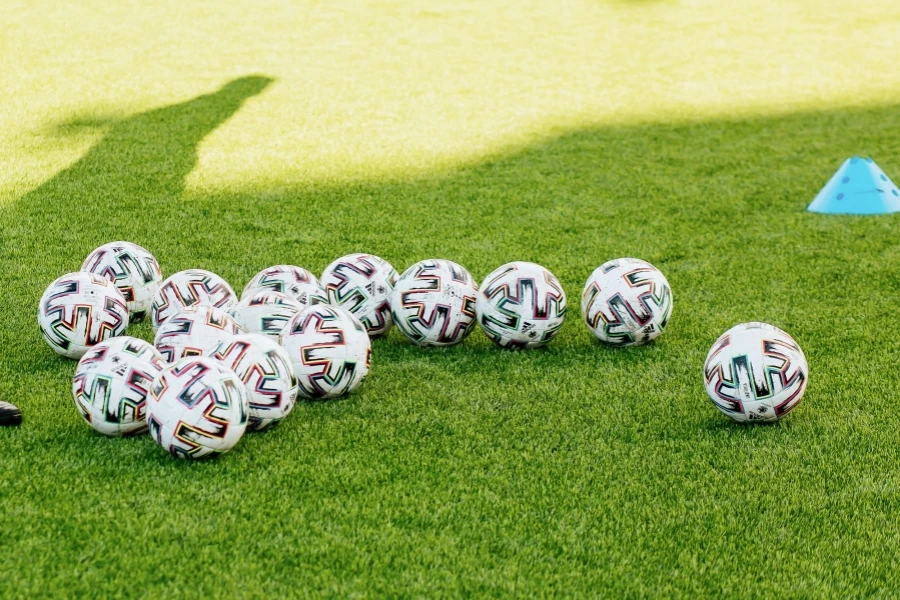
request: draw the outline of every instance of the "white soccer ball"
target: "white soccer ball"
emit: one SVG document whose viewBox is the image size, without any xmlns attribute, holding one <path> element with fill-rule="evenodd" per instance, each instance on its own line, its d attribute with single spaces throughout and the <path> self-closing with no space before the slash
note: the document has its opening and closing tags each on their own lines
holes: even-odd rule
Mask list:
<svg viewBox="0 0 900 600">
<path fill-rule="evenodd" d="M 350 313 L 340 308 L 328 305 L 317 305 L 308 308 L 294 317 L 282 332 L 281 344 L 288 353 L 300 387 L 300 396 L 312 399 L 337 397 L 349 393 L 358 387 L 369 371 L 371 355 L 370 341 L 363 325 Z"/>
<path fill-rule="evenodd" d="M 249 401 L 249 414 L 248 431 L 260 431 L 271 428 L 288 415 L 294 407 L 298 391 L 297 381 L 287 351 L 269 337 L 256 334 L 241 334 L 221 343 L 208 355 L 219 361 L 236 373 L 247 389 Z"/>
<path fill-rule="evenodd" d="M 393 320 L 400 331 L 414 343 L 424 346 L 449 346 L 463 341 L 473 328 L 476 320 L 476 298 L 478 287 L 470 273 L 457 263 L 448 260 L 428 259 L 417 263 L 407 269 L 395 284 L 390 301 Z"/>
<path fill-rule="evenodd" d="M 376 256 L 367 254 L 351 254 L 335 260 L 324 271 L 321 280 L 329 303 L 349 311 L 363 324 L 370 336 L 376 336 L 386 333 L 392 325 L 390 298 L 394 285 L 398 278 L 396 270 L 386 261 Z"/>
<path fill-rule="evenodd" d="M 737 325 L 724 333 L 713 345 L 704 364 L 705 388 L 712 402 L 723 413 L 739 422 L 778 421 L 799 404 L 808 384 L 808 363 L 800 347 L 792 337 L 777 327 L 764 323 L 752 322 Z"/>
<path fill-rule="evenodd" d="M 150 308 L 152 300 L 163 279 L 157 260 L 144 247 L 125 241 L 118 241 L 105 244 L 94 250 L 86 259 L 81 267 L 81 271 L 91 272 L 105 277 L 114 283 L 125 299 L 130 315 L 131 322 L 137 322 L 143 319 Z"/>
<path fill-rule="evenodd" d="M 256 333 L 270 336 L 277 339 L 290 319 L 306 307 L 287 294 L 264 290 L 247 297 L 229 311 L 229 313 L 243 330 L 249 333 Z"/>
<path fill-rule="evenodd" d="M 160 286 L 153 298 L 151 305 L 151 319 L 154 332 L 158 330 L 160 325 L 186 307 L 197 306 L 210 306 L 227 311 L 237 304 L 237 297 L 228 283 L 221 277 L 211 272 L 200 269 L 193 269 L 178 272 L 166 279 Z"/>
<path fill-rule="evenodd" d="M 185 308 L 162 324 L 155 336 L 154 345 L 168 363 L 173 363 L 184 357 L 205 355 L 222 342 L 241 332 L 235 320 L 224 311 L 208 306 L 192 306 Z"/>
<path fill-rule="evenodd" d="M 232 449 L 245 433 L 249 416 L 249 401 L 246 388 L 234 372 L 217 361 L 207 357 L 187 357 L 163 370 L 153 382 L 147 402 L 147 422 L 151 437 L 162 447 L 176 457 L 184 459 L 197 459 L 217 456 Z"/>
<path fill-rule="evenodd" d="M 477 296 L 476 310 L 478 322 L 489 338 L 502 347 L 518 349 L 534 348 L 546 345 L 559 331 L 563 324 L 566 313 L 566 295 L 558 279 L 544 267 L 530 262 L 512 262 L 499 267 L 486 277 Z"/>
<path fill-rule="evenodd" d="M 664 331 L 673 310 L 673 296 L 668 282 L 662 273 L 652 265 L 642 260 L 631 258 L 621 258 L 606 262 L 595 270 L 586 282 L 581 301 L 582 315 L 593 334 L 602 342 L 608 345 L 621 347 L 643 345 L 659 337 Z"/>
<path fill-rule="evenodd" d="M 289 265 L 276 265 L 261 271 L 252 278 L 245 287 L 241 295 L 242 301 L 262 291 L 270 291 L 288 294 L 304 307 L 327 303 L 326 294 L 316 277 L 309 271 L 300 267 Z"/>
<path fill-rule="evenodd" d="M 103 340 L 124 334 L 129 321 L 128 310 L 123 296 L 111 281 L 99 275 L 83 272 L 65 274 L 50 284 L 39 301 L 38 320 L 41 332 L 46 342 L 57 354 L 74 359 L 80 359 L 87 350 Z"/>
<path fill-rule="evenodd" d="M 119 336 L 101 342 L 86 352 L 79 362 L 75 374 L 72 387 L 74 402 L 83 418 L 97 431 L 108 436 L 122 436 L 140 433 L 146 430 L 146 399 L 153 381 L 166 365 L 162 357 L 152 345 L 143 340 L 127 336 Z"/>
</svg>

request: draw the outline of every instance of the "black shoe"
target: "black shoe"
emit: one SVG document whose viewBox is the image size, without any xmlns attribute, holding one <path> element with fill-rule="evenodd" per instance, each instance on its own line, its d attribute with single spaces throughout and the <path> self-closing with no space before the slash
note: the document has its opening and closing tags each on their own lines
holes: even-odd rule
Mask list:
<svg viewBox="0 0 900 600">
<path fill-rule="evenodd" d="M 14 405 L 9 403 L 0 401 L 0 426 L 9 426 L 20 425 L 22 422 L 22 414 L 20 409 Z"/>
</svg>

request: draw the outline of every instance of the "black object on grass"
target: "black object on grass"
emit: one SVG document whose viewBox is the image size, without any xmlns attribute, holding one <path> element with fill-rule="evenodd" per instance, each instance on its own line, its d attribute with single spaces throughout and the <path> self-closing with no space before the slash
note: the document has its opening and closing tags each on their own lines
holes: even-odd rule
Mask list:
<svg viewBox="0 0 900 600">
<path fill-rule="evenodd" d="M 14 405 L 6 402 L 0 401 L 0 426 L 12 426 L 22 424 L 22 414 L 20 409 Z"/>
</svg>

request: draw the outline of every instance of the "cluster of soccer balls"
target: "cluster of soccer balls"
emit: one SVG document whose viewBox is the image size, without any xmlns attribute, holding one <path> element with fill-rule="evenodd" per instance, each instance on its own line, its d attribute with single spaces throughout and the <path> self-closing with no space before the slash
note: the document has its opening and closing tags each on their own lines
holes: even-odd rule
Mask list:
<svg viewBox="0 0 900 600">
<path fill-rule="evenodd" d="M 156 259 L 143 248 L 128 242 L 112 242 L 90 253 L 79 272 L 63 275 L 49 286 L 40 301 L 39 322 L 44 338 L 58 354 L 79 360 L 73 384 L 74 402 L 87 422 L 106 435 L 127 435 L 149 430 L 154 440 L 178 458 L 215 456 L 232 448 L 246 431 L 268 429 L 290 414 L 297 398 L 322 399 L 342 396 L 356 389 L 368 373 L 371 359 L 370 337 L 386 333 L 394 324 L 411 341 L 422 346 L 449 346 L 462 342 L 478 323 L 490 339 L 502 347 L 524 349 L 545 346 L 559 333 L 566 315 L 566 295 L 557 277 L 534 262 L 510 262 L 491 272 L 479 287 L 467 269 L 449 260 L 431 259 L 418 262 L 399 275 L 390 264 L 375 255 L 351 254 L 332 262 L 319 279 L 303 268 L 287 265 L 272 266 L 253 277 L 238 299 L 227 281 L 206 270 L 185 270 L 163 279 Z M 807 385 L 808 369 L 802 350 L 788 334 L 770 325 L 749 322 L 732 328 L 715 342 L 704 365 L 705 384 L 712 402 L 724 413 L 739 421 L 768 421 L 780 419 L 799 403 Z M 581 314 L 592 333 L 604 344 L 621 347 L 643 345 L 663 334 L 674 306 L 671 288 L 661 272 L 645 261 L 623 257 L 601 265 L 589 276 L 581 298 Z M 148 312 L 155 335 L 154 344 L 123 335 L 128 324 L 146 317 Z"/>
</svg>

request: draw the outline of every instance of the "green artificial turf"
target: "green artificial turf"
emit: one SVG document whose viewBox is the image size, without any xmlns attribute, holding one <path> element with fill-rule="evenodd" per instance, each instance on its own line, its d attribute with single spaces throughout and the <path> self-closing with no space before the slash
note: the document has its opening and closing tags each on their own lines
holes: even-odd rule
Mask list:
<svg viewBox="0 0 900 600">
<path fill-rule="evenodd" d="M 23 407 L 25 425 L 0 431 L 0 597 L 557 596 L 890 597 L 900 589 L 900 417 L 897 410 L 900 287 L 899 217 L 841 217 L 805 213 L 804 207 L 846 157 L 868 154 L 900 182 L 900 8 L 888 0 L 853 6 L 838 2 L 573 1 L 495 2 L 409 4 L 397 2 L 37 5 L 14 2 L 5 12 L 0 53 L 0 397 Z M 425 257 L 450 258 L 480 278 L 511 259 L 536 261 L 558 274 L 569 296 L 570 314 L 561 334 L 544 351 L 502 352 L 478 330 L 461 346 L 436 351 L 416 348 L 395 331 L 373 343 L 373 370 L 357 393 L 336 402 L 304 403 L 274 431 L 246 436 L 233 452 L 206 463 L 177 462 L 148 438 L 105 439 L 80 420 L 69 393 L 75 363 L 57 357 L 42 341 L 36 325 L 37 299 L 53 278 L 76 269 L 92 248 L 115 239 L 133 240 L 154 252 L 166 274 L 197 266 L 217 272 L 239 289 L 262 267 L 290 262 L 318 272 L 338 255 L 361 251 L 379 254 L 400 270 Z M 790 332 L 806 351 L 812 379 L 803 403 L 783 422 L 768 426 L 735 425 L 712 406 L 702 389 L 701 364 L 714 339 L 730 326 L 750 319 L 770 322 Z M 581 287 L 594 267 L 619 255 L 648 259 L 666 274 L 674 290 L 675 310 L 666 334 L 649 347 L 616 351 L 596 344 L 577 314 Z M 128 331 L 150 340 L 148 323 Z"/>
</svg>

